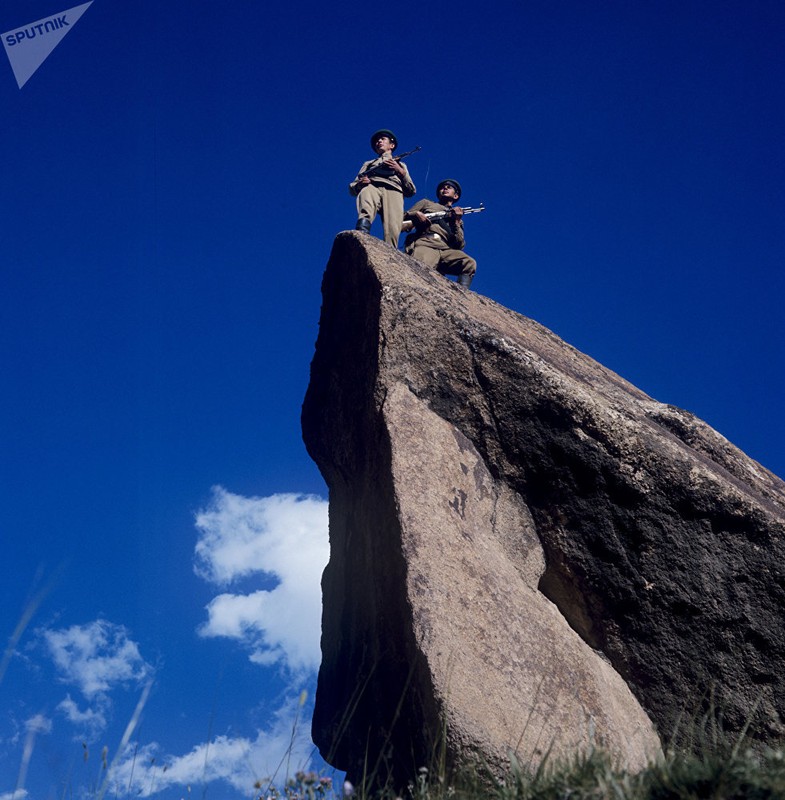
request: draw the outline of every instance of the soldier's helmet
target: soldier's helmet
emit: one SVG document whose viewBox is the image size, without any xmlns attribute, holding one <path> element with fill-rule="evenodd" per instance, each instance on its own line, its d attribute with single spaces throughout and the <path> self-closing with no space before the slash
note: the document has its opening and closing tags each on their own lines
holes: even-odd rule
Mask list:
<svg viewBox="0 0 785 800">
<path fill-rule="evenodd" d="M 396 148 L 398 143 L 396 138 L 393 132 L 387 129 L 380 129 L 373 133 L 370 139 L 371 148 L 375 151 L 375 144 L 377 140 L 380 136 L 387 136 L 390 140 L 392 144 L 394 149 Z"/>
<path fill-rule="evenodd" d="M 451 185 L 456 191 L 459 198 L 461 197 L 462 191 L 460 184 L 456 180 L 452 179 L 445 179 L 438 184 L 436 188 L 437 197 L 442 187 L 446 185 Z"/>
</svg>

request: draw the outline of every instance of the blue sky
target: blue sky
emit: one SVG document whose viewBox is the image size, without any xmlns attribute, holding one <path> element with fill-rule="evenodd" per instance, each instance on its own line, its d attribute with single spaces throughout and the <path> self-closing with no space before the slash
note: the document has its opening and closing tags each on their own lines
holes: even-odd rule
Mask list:
<svg viewBox="0 0 785 800">
<path fill-rule="evenodd" d="M 1 629 L 10 641 L 0 680 L 0 800 L 15 798 L 96 797 L 112 763 L 106 796 L 250 798 L 254 780 L 270 774 L 287 751 L 297 713 L 301 715 L 289 768 L 305 764 L 311 752 L 307 729 L 318 661 L 319 576 L 327 556 L 325 485 L 300 442 L 299 415 L 318 326 L 321 275 L 335 234 L 355 223 L 347 184 L 371 153 L 367 137 L 378 127 L 393 128 L 403 150 L 423 146 L 407 163 L 422 198 L 445 176 L 461 180 L 466 205 L 486 204 L 487 212 L 467 219 L 467 250 L 479 263 L 473 289 L 540 322 L 661 401 L 689 409 L 778 475 L 785 475 L 783 392 L 785 209 L 785 5 L 765 0 L 468 3 L 401 5 L 208 3 L 96 0 L 20 91 L 8 60 L 0 65 L 3 152 L 0 329 L 0 543 L 3 565 Z M 8 0 L 0 6 L 0 31 L 7 32 L 71 7 L 51 0 Z M 117 752 L 131 719 L 127 750 Z"/>
</svg>

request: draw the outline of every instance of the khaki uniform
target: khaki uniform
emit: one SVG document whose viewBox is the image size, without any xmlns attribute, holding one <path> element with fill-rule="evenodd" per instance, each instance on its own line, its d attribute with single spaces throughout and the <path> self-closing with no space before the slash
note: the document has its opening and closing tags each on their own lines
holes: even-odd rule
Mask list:
<svg viewBox="0 0 785 800">
<path fill-rule="evenodd" d="M 462 220 L 451 225 L 450 218 L 433 221 L 428 231 L 421 233 L 416 230 L 405 239 L 405 252 L 427 265 L 436 269 L 441 275 L 464 275 L 473 276 L 476 271 L 476 261 L 463 252 L 465 241 Z M 407 220 L 414 220 L 415 212 L 430 213 L 449 210 L 448 206 L 442 205 L 426 199 L 418 202 L 404 214 Z"/>
<path fill-rule="evenodd" d="M 416 192 L 416 188 L 412 181 L 405 164 L 399 162 L 405 173 L 401 179 L 390 167 L 383 167 L 369 176 L 371 184 L 364 186 L 356 179 L 349 184 L 349 193 L 357 198 L 358 219 L 367 219 L 370 226 L 378 213 L 381 217 L 384 229 L 384 241 L 390 244 L 397 249 L 403 218 L 403 197 L 412 197 Z M 378 158 L 363 163 L 358 175 L 375 163 L 380 162 Z M 390 160 L 394 154 L 385 153 L 383 160 Z"/>
</svg>

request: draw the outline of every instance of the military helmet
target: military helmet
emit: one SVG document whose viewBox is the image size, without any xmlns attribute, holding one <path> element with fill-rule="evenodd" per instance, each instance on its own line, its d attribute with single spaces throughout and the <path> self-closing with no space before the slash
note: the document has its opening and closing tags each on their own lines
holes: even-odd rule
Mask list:
<svg viewBox="0 0 785 800">
<path fill-rule="evenodd" d="M 371 148 L 375 151 L 375 143 L 377 139 L 381 136 L 387 136 L 390 140 L 392 144 L 394 149 L 396 148 L 398 143 L 396 138 L 393 132 L 387 129 L 380 129 L 373 133 L 370 139 Z"/>
<path fill-rule="evenodd" d="M 444 179 L 436 186 L 436 191 L 437 197 L 442 187 L 446 185 L 451 185 L 456 191 L 459 198 L 462 194 L 462 190 L 460 184 L 456 180 L 452 179 Z"/>
</svg>

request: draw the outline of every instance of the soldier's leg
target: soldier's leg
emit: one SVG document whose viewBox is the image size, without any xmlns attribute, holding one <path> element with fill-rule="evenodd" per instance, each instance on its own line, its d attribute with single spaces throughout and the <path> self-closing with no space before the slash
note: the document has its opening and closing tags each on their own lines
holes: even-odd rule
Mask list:
<svg viewBox="0 0 785 800">
<path fill-rule="evenodd" d="M 469 288 L 476 271 L 476 261 L 461 250 L 449 249 L 440 251 L 440 262 L 437 270 L 443 275 L 458 275 L 458 282 L 466 288 Z"/>
<path fill-rule="evenodd" d="M 381 207 L 382 199 L 381 189 L 373 185 L 367 185 L 358 194 L 356 199 L 357 205 L 358 219 L 356 225 L 356 229 L 370 233 L 371 224 L 375 218 Z"/>
<path fill-rule="evenodd" d="M 381 213 L 384 227 L 384 241 L 390 244 L 397 249 L 399 236 L 403 222 L 404 209 L 403 208 L 403 196 L 401 192 L 387 189 L 383 189 Z"/>
<path fill-rule="evenodd" d="M 416 259 L 425 265 L 436 269 L 439 265 L 440 255 L 442 251 L 426 243 L 421 240 L 416 241 L 410 254 Z"/>
</svg>

